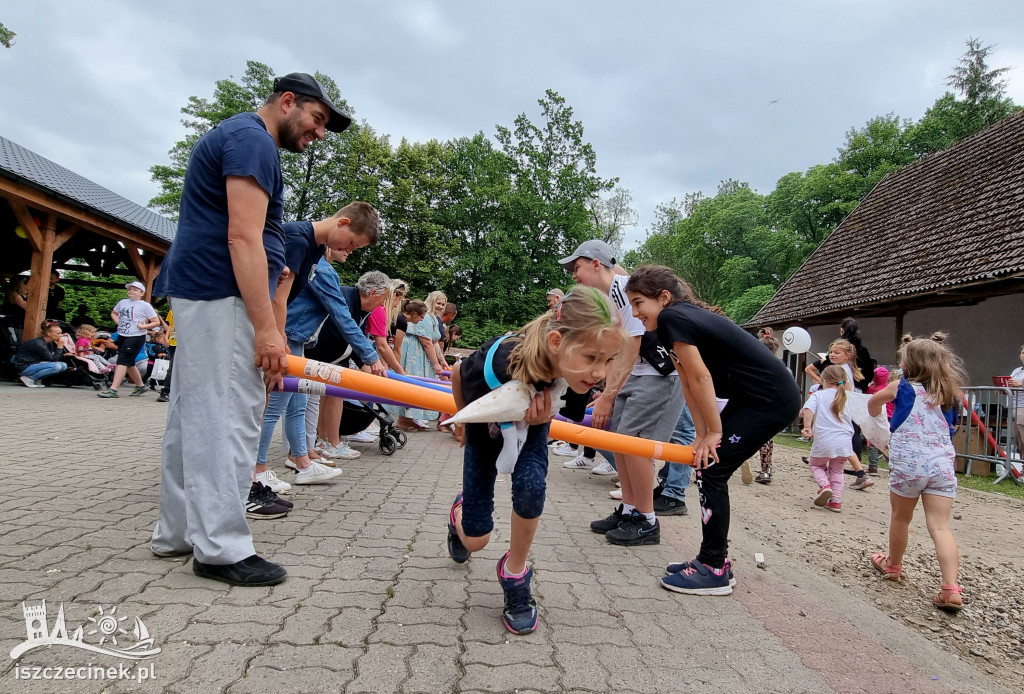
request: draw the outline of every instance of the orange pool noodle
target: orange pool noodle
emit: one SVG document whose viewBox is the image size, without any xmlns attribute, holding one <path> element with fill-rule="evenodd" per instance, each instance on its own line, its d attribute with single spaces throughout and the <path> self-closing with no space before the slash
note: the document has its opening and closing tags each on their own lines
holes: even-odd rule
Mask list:
<svg viewBox="0 0 1024 694">
<path fill-rule="evenodd" d="M 288 375 L 313 380 L 409 404 L 414 407 L 454 414 L 457 410 L 454 399 L 450 394 L 366 373 L 360 370 L 289 355 L 288 360 Z M 615 452 L 665 461 L 693 465 L 692 447 L 654 441 L 605 431 L 567 422 L 551 421 L 550 437 L 573 443 Z"/>
</svg>

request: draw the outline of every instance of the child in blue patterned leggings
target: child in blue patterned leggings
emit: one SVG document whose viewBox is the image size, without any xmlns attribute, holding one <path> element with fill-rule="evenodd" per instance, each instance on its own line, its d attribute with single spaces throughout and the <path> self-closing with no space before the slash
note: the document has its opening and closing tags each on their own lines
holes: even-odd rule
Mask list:
<svg viewBox="0 0 1024 694">
<path fill-rule="evenodd" d="M 530 588 L 533 572 L 526 562 L 544 507 L 548 461 L 546 445 L 552 413 L 551 387 L 556 379 L 565 379 L 569 388 L 564 397 L 563 415 L 577 421 L 583 419 L 590 389 L 603 379 L 624 338 L 618 316 L 606 295 L 594 289 L 575 288 L 557 305 L 513 335 L 491 340 L 452 369 L 453 395 L 460 409 L 513 379 L 533 386 L 537 392 L 523 419 L 529 428 L 511 473 L 513 509 L 509 551 L 498 561 L 497 574 L 504 593 L 503 624 L 514 634 L 532 633 L 539 619 Z M 456 497 L 449 515 L 448 551 L 455 562 L 462 563 L 487 545 L 493 528 L 494 492 L 498 458 L 504 441 L 492 423 L 466 423 L 463 488 Z"/>
</svg>

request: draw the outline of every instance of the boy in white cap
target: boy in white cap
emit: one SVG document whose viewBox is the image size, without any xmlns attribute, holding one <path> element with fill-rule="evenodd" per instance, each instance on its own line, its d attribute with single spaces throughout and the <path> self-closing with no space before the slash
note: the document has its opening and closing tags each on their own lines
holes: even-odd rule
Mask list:
<svg viewBox="0 0 1024 694">
<path fill-rule="evenodd" d="M 592 419 L 594 428 L 609 427 L 613 432 L 659 441 L 669 441 L 685 403 L 675 368 L 668 354 L 658 343 L 655 334 L 647 335 L 643 324 L 634 316 L 624 290 L 629 275 L 620 274 L 613 250 L 606 242 L 595 239 L 580 244 L 572 255 L 558 261 L 578 284 L 599 289 L 607 293 L 619 311 L 623 326 L 632 339 L 626 342 L 607 373 L 606 388 L 594 404 Z M 610 516 L 591 522 L 591 531 L 604 535 L 611 544 L 631 546 L 660 543 L 660 528 L 654 507 L 654 471 L 652 458 L 614 453 L 622 489 L 622 503 Z"/>
<path fill-rule="evenodd" d="M 111 387 L 96 395 L 105 398 L 119 398 L 118 389 L 127 373 L 135 387 L 130 396 L 139 396 L 147 391 L 135 362 L 140 350 L 145 346 L 148 329 L 160 325 L 160 320 L 156 311 L 150 304 L 142 299 L 146 287 L 138 280 L 125 285 L 128 297 L 119 301 L 111 311 L 111 319 L 117 323 L 119 339 L 116 365 Z"/>
</svg>

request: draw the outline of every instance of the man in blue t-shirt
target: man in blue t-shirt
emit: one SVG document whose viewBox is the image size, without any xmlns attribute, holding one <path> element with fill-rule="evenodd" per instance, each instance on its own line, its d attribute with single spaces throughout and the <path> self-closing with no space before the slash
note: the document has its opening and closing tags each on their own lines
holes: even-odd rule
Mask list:
<svg viewBox="0 0 1024 694">
<path fill-rule="evenodd" d="M 203 136 L 193 148 L 185 177 L 176 237 L 163 264 L 154 292 L 169 298 L 175 315 L 177 345 L 169 412 L 163 444 L 160 515 L 153 533 L 152 550 L 158 557 L 193 553 L 194 574 L 238 586 L 276 585 L 286 577 L 285 569 L 256 555 L 245 516 L 267 512 L 267 503 L 251 499 L 253 469 L 267 389 L 280 383 L 287 369 L 285 339 L 272 307 L 276 286 L 288 277 L 283 228 L 283 181 L 278 148 L 300 153 L 329 131 L 342 132 L 352 121 L 332 103 L 321 86 L 310 74 L 292 73 L 275 80 L 273 92 L 259 112 L 229 117 Z M 286 515 L 288 507 L 274 505 L 270 508 Z"/>
</svg>

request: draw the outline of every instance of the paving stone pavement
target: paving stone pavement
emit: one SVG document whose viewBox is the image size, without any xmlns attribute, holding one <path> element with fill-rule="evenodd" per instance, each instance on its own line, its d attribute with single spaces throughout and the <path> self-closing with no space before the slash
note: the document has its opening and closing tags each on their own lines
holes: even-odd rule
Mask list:
<svg viewBox="0 0 1024 694">
<path fill-rule="evenodd" d="M 390 458 L 365 445 L 360 460 L 343 462 L 344 473 L 335 484 L 293 489 L 294 511 L 284 519 L 251 522 L 259 553 L 288 567 L 288 581 L 275 587 L 241 589 L 194 577 L 188 558 L 158 559 L 148 551 L 158 503 L 160 441 L 166 409 L 152 395 L 101 401 L 89 389 L 30 389 L 0 383 L 0 472 L 4 481 L 0 521 L 0 640 L 3 651 L 0 692 L 405 692 L 794 692 L 1007 692 L 994 681 L 800 563 L 766 572 L 753 568 L 754 543 L 734 526 L 732 548 L 739 585 L 729 598 L 700 598 L 667 593 L 656 582 L 666 563 L 694 556 L 699 540 L 696 516 L 664 518 L 662 545 L 631 549 L 612 546 L 589 531 L 588 522 L 611 511 L 607 481 L 561 467 L 562 458 L 551 459 L 547 506 L 531 557 L 542 621 L 534 635 L 507 634 L 500 621 L 501 596 L 494 565 L 507 546 L 508 484 L 499 482 L 496 530 L 491 545 L 464 565 L 455 565 L 444 551 L 446 513 L 461 480 L 461 452 L 451 437 L 436 432 L 411 434 L 408 446 Z M 133 678 L 139 675 L 135 662 L 64 646 L 32 649 L 15 663 L 7 654 L 26 639 L 23 602 L 34 605 L 45 599 L 51 631 L 62 603 L 69 634 L 82 623 L 86 642 L 98 643 L 113 615 L 122 646 L 133 643 L 132 626 L 140 617 L 161 652 L 138 666 L 156 677 L 151 681 L 119 680 L 29 681 L 20 677 L 36 668 L 125 665 Z M 284 480 L 290 477 L 278 458 L 277 470 Z"/>
</svg>

